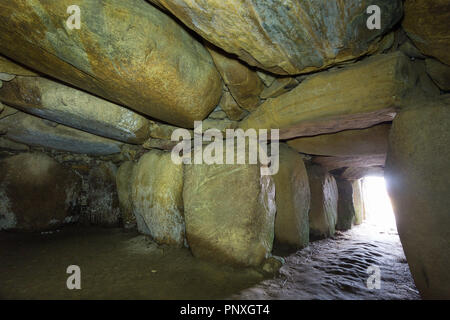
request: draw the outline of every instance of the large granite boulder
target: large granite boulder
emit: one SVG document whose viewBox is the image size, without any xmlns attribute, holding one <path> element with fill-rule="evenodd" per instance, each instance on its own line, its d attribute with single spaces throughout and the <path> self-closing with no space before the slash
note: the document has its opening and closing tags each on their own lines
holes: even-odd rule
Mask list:
<svg viewBox="0 0 450 320">
<path fill-rule="evenodd" d="M 149 121 L 141 115 L 122 107 L 84 92 L 41 77 L 25 77 L 19 76 L 11 81 L 5 83 L 0 90 L 0 100 L 6 104 L 20 109 L 32 114 L 78 129 L 109 138 L 129 143 L 143 143 L 149 136 Z"/>
<path fill-rule="evenodd" d="M 448 184 L 450 180 L 449 160 L 450 156 L 450 105 L 448 101 L 415 101 L 416 106 L 405 110 L 398 115 L 393 124 L 385 172 L 388 190 L 396 217 L 398 231 L 413 278 L 423 298 L 436 299 L 450 299 L 450 236 L 450 201 Z"/>
<path fill-rule="evenodd" d="M 71 216 L 76 205 L 81 188 L 81 179 L 71 170 L 64 167 L 47 155 L 42 153 L 23 153 L 18 155 L 6 158 L 0 161 L 0 230 L 37 231 L 41 231 L 56 228 L 62 224 L 67 217 Z"/>
<path fill-rule="evenodd" d="M 275 219 L 275 242 L 281 244 L 291 246 L 297 248 L 302 248 L 307 246 L 309 242 L 309 222 L 308 217 L 310 206 L 310 192 L 307 171 L 301 156 L 285 144 L 280 144 L 279 157 L 280 164 L 278 173 L 273 176 L 275 184 L 277 213 Z"/>
<path fill-rule="evenodd" d="M 348 180 L 338 179 L 336 181 L 338 189 L 338 206 L 337 217 L 336 230 L 345 231 L 351 229 L 356 215 L 354 206 L 353 191 L 352 182 Z"/>
<path fill-rule="evenodd" d="M 376 50 L 381 36 L 399 21 L 402 16 L 402 0 L 346 0 L 340 1 L 318 0 L 314 1 L 282 0 L 259 1 L 241 0 L 213 0 L 209 1 L 197 0 L 151 0 L 166 8 L 188 26 L 210 42 L 230 53 L 234 54 L 251 65 L 279 74 L 295 74 L 319 70 L 342 61 L 350 60 Z M 366 11 L 370 5 L 378 5 L 382 13 L 382 22 L 381 29 L 369 30 L 366 23 L 369 16 Z"/>
<path fill-rule="evenodd" d="M 131 192 L 131 199 L 135 216 L 138 221 L 138 228 L 141 233 L 147 234 L 153 237 L 155 241 L 161 244 L 166 244 L 178 246 L 183 246 L 185 239 L 185 226 L 183 214 L 183 166 L 173 163 L 171 159 L 171 153 L 157 150 L 151 150 L 141 157 L 133 170 Z"/>
<path fill-rule="evenodd" d="M 287 141 L 288 145 L 299 152 L 307 154 L 345 157 L 350 156 L 368 155 L 375 154 L 382 154 L 386 153 L 387 149 L 390 124 L 381 124 L 370 128 L 358 130 L 347 130 L 332 134 L 327 134 L 310 137 L 304 137 Z"/>
<path fill-rule="evenodd" d="M 94 155 L 106 155 L 119 153 L 123 144 L 117 141 L 98 136 L 76 129 L 65 126 L 60 124 L 18 111 L 13 108 L 8 107 L 8 111 L 3 111 L 0 117 L 0 130 L 10 140 L 32 146 L 37 146 L 57 150 Z"/>
<path fill-rule="evenodd" d="M 173 19 L 144 0 L 106 0 L 101 2 L 94 0 L 84 0 L 78 3 L 81 13 L 81 28 L 70 30 L 66 24 L 68 7 L 75 4 L 71 0 L 51 1 L 42 1 L 20 0 L 18 1 L 1 1 L 0 6 L 0 31 L 1 53 L 34 69 L 85 90 L 158 119 L 181 126 L 192 127 L 195 120 L 202 120 L 214 109 L 220 98 L 222 87 L 220 77 L 209 54 L 203 45 Z"/>
<path fill-rule="evenodd" d="M 275 203 L 275 187 L 271 176 L 261 176 L 260 165 L 256 164 L 212 164 L 192 164 L 185 166 L 185 177 L 183 195 L 185 214 L 187 240 L 194 256 L 223 263 L 239 266 L 259 266 L 271 252 L 274 238 L 274 224 L 276 208 Z"/>
<path fill-rule="evenodd" d="M 405 16 L 402 25 L 409 37 L 420 50 L 423 54 L 435 57 L 445 64 L 450 65 L 450 52 L 448 49 L 450 46 L 450 41 L 448 29 L 448 22 L 450 19 L 450 0 L 407 0 L 405 3 Z"/>
<path fill-rule="evenodd" d="M 308 175 L 311 194 L 311 200 L 309 216 L 310 235 L 311 239 L 319 239 L 334 236 L 337 220 L 338 194 L 337 184 L 334 177 L 328 173 L 325 169 L 317 165 L 308 166 Z"/>
<path fill-rule="evenodd" d="M 420 92 L 419 79 L 419 71 L 411 60 L 399 51 L 394 53 L 374 56 L 344 68 L 316 74 L 307 78 L 291 91 L 276 98 L 267 100 L 254 112 L 241 122 L 240 127 L 244 129 L 251 128 L 267 128 L 280 129 L 280 137 L 286 139 L 303 136 L 311 136 L 326 133 L 336 132 L 348 129 L 358 129 L 367 128 L 379 123 L 392 120 L 395 115 L 396 110 L 403 106 L 404 98 L 410 94 Z"/>
</svg>

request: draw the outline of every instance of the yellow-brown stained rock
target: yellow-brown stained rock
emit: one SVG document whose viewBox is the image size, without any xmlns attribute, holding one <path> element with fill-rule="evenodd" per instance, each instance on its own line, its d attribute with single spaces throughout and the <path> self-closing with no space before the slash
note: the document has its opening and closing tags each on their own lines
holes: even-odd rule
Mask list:
<svg viewBox="0 0 450 320">
<path fill-rule="evenodd" d="M 344 157 L 377 154 L 385 154 L 387 151 L 390 124 L 381 124 L 370 128 L 359 130 L 348 130 L 336 133 L 320 135 L 312 137 L 304 137 L 287 141 L 288 145 L 299 152 L 314 155 L 339 156 Z"/>
<path fill-rule="evenodd" d="M 132 192 L 132 186 L 134 178 L 134 163 L 131 161 L 125 161 L 119 168 L 116 175 L 116 179 L 117 191 L 123 224 L 125 228 L 130 228 L 136 225 L 136 220 L 133 209 L 133 205 L 131 196 Z"/>
<path fill-rule="evenodd" d="M 450 0 L 407 0 L 405 3 L 405 16 L 402 25 L 409 37 L 420 50 L 423 54 L 435 57 L 445 64 L 450 65 L 450 41 L 449 32 L 450 10 Z"/>
<path fill-rule="evenodd" d="M 222 263 L 240 266 L 259 266 L 272 250 L 274 236 L 275 202 L 275 189 L 273 179 L 269 176 L 260 176 L 260 165 L 242 164 L 191 164 L 185 166 L 185 177 L 183 195 L 185 214 L 187 240 L 194 256 Z"/>
<path fill-rule="evenodd" d="M 66 24 L 68 7 L 74 4 L 72 0 L 45 1 L 17 0 L 19 1 L 1 1 L 0 6 L 0 31 L 1 53 L 32 68 L 119 104 L 124 105 L 161 120 L 181 126 L 193 127 L 194 120 L 203 120 L 217 104 L 221 96 L 222 82 L 211 58 L 206 49 L 174 20 L 144 0 L 107 0 L 103 1 L 89 0 L 81 0 L 76 3 L 81 9 L 81 29 L 69 30 Z"/>
<path fill-rule="evenodd" d="M 7 57 L 0 56 L 0 73 L 4 73 L 21 76 L 37 76 L 39 75 L 34 72 L 29 70 L 21 66 L 6 58 Z"/>
<path fill-rule="evenodd" d="M 259 96 L 265 86 L 262 81 L 258 76 L 256 72 L 250 69 L 238 60 L 229 57 L 222 53 L 208 47 L 209 52 L 210 52 L 215 64 L 221 75 L 231 94 L 239 105 L 239 106 L 248 111 L 254 111 L 260 103 Z"/>
<path fill-rule="evenodd" d="M 231 93 L 225 90 L 219 104 L 222 109 L 227 115 L 229 119 L 238 121 L 245 117 L 248 113 L 238 105 Z"/>
<path fill-rule="evenodd" d="M 402 0 L 343 0 L 339 1 L 321 0 L 312 1 L 284 0 L 255 1 L 245 0 L 159 0 L 157 1 L 175 15 L 190 28 L 215 45 L 230 53 L 234 54 L 247 63 L 277 74 L 295 74 L 323 69 L 338 62 L 349 60 L 374 51 L 382 35 L 393 27 L 402 18 Z M 381 30 L 369 30 L 366 23 L 369 16 L 366 11 L 370 5 L 378 5 L 381 10 L 382 19 Z"/>
<path fill-rule="evenodd" d="M 294 78 L 279 78 L 274 81 L 270 86 L 270 87 L 264 89 L 260 96 L 261 96 L 262 99 L 274 98 L 283 94 L 291 90 L 296 86 L 298 85 L 298 81 Z"/>
<path fill-rule="evenodd" d="M 138 231 L 148 234 L 159 243 L 179 246 L 183 246 L 185 237 L 185 226 L 183 214 L 183 200 L 182 196 L 183 188 L 183 166 L 174 164 L 171 159 L 171 153 L 157 150 L 151 150 L 141 157 L 139 161 L 133 170 L 133 180 L 131 188 L 132 192 L 131 199 L 136 219 L 144 221 L 142 226 L 138 221 L 138 226 L 147 227 Z"/>
<path fill-rule="evenodd" d="M 311 136 L 326 133 L 336 132 L 348 129 L 358 129 L 370 127 L 379 123 L 392 120 L 395 115 L 396 110 L 403 106 L 404 98 L 413 93 L 420 93 L 420 87 L 417 87 L 419 76 L 414 64 L 404 54 L 398 52 L 390 54 L 374 56 L 345 68 L 322 73 L 309 77 L 291 91 L 276 98 L 268 100 L 241 122 L 240 127 L 244 129 L 252 128 L 257 129 L 280 129 L 280 137 L 286 139 L 303 136 Z"/>
<path fill-rule="evenodd" d="M 98 135 L 129 143 L 143 143 L 149 136 L 149 120 L 130 110 L 77 89 L 40 77 L 28 77 L 18 76 L 13 80 L 5 83 L 0 90 L 0 101 L 29 113 L 78 129 Z"/>
</svg>

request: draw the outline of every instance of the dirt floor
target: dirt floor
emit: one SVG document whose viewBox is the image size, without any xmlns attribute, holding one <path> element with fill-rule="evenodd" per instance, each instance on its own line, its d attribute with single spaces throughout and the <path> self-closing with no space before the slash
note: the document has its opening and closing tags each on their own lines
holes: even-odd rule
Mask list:
<svg viewBox="0 0 450 320">
<path fill-rule="evenodd" d="M 51 234 L 22 234 L 0 233 L 0 298 L 7 299 L 420 299 L 414 285 L 397 235 L 393 230 L 385 232 L 365 224 L 347 232 L 338 234 L 335 238 L 313 242 L 308 248 L 287 256 L 285 264 L 276 278 L 268 279 L 260 271 L 251 269 L 241 270 L 215 265 L 192 257 L 188 249 L 176 249 L 158 246 L 145 237 L 117 229 L 79 228 L 67 228 Z M 78 265 L 81 269 L 81 290 L 68 290 L 66 286 L 67 275 L 66 270 L 69 265 Z M 381 273 L 381 288 L 371 290 L 366 287 L 368 277 L 367 268 L 372 265 L 379 266 Z"/>
</svg>

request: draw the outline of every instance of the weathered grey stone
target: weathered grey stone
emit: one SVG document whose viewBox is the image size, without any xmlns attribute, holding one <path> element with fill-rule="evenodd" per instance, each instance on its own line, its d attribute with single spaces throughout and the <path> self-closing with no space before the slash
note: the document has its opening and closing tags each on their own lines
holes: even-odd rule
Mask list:
<svg viewBox="0 0 450 320">
<path fill-rule="evenodd" d="M 26 145 L 12 141 L 6 138 L 0 137 L 0 150 L 4 150 L 21 151 L 28 151 L 30 148 Z"/>
<path fill-rule="evenodd" d="M 117 192 L 121 211 L 121 215 L 124 227 L 128 229 L 136 227 L 136 217 L 135 219 L 133 204 L 131 194 L 132 196 L 132 186 L 134 179 L 134 168 L 135 164 L 131 161 L 127 161 L 119 167 L 117 172 L 116 177 Z"/>
<path fill-rule="evenodd" d="M 334 236 L 337 220 L 338 192 L 336 182 L 333 176 L 332 176 L 323 168 L 317 165 L 313 165 L 307 167 L 311 194 L 311 200 L 309 216 L 310 236 L 313 239 L 319 239 Z"/>
<path fill-rule="evenodd" d="M 67 217 L 71 215 L 80 191 L 81 179 L 72 171 L 62 166 L 53 159 L 43 153 L 23 153 L 16 156 L 9 157 L 0 161 L 0 230 L 39 231 L 56 228 L 62 224 Z"/>
<path fill-rule="evenodd" d="M 87 193 L 87 200 L 86 219 L 91 224 L 106 227 L 116 227 L 120 226 L 120 209 L 116 183 L 116 173 L 117 169 L 115 165 L 111 163 L 101 163 L 93 166 L 89 172 L 87 179 L 88 192 Z"/>
<path fill-rule="evenodd" d="M 133 204 L 134 212 L 136 219 L 142 219 L 145 225 L 146 229 L 142 229 L 138 223 L 139 232 L 145 233 L 153 237 L 155 241 L 161 244 L 165 244 L 183 246 L 185 239 L 185 226 L 183 214 L 183 166 L 174 164 L 171 159 L 171 153 L 157 150 L 151 150 L 141 157 L 134 169 L 131 200 Z"/>
<path fill-rule="evenodd" d="M 271 251 L 274 237 L 275 201 L 275 188 L 271 176 L 261 176 L 260 165 L 241 165 L 193 164 L 185 166 L 185 177 L 183 194 L 185 213 L 187 240 L 194 256 L 218 262 L 241 266 L 257 266 L 261 264 Z"/>
<path fill-rule="evenodd" d="M 448 194 L 450 177 L 449 163 L 450 155 L 450 105 L 448 101 L 429 101 L 415 101 L 412 107 L 401 112 L 394 121 L 390 136 L 390 142 L 385 172 L 388 190 L 396 217 L 398 231 L 413 278 L 423 298 L 432 299 L 450 299 L 450 250 L 450 217 L 449 213 L 450 203 L 450 198 Z"/>
<path fill-rule="evenodd" d="M 275 241 L 278 243 L 291 246 L 297 248 L 302 248 L 308 246 L 309 242 L 309 224 L 308 215 L 310 207 L 310 192 L 307 172 L 301 156 L 285 144 L 280 144 L 279 155 L 279 170 L 277 174 L 273 176 L 275 184 L 277 213 L 275 219 Z"/>
<path fill-rule="evenodd" d="M 280 137 L 286 139 L 303 136 L 311 136 L 326 133 L 338 132 L 343 130 L 368 128 L 376 124 L 392 120 L 397 110 L 403 106 L 405 98 L 411 94 L 420 94 L 421 88 L 416 86 L 420 75 L 413 62 L 402 53 L 396 52 L 391 54 L 373 56 L 355 64 L 344 68 L 316 74 L 307 78 L 291 91 L 273 99 L 268 100 L 241 122 L 240 127 L 244 129 L 252 128 L 259 129 L 280 129 Z"/>
<path fill-rule="evenodd" d="M 142 116 L 125 108 L 68 86 L 40 77 L 24 77 L 20 76 L 5 84 L 0 90 L 0 101 L 43 118 L 98 135 L 129 143 L 143 143 L 149 136 L 149 121 Z"/>
<path fill-rule="evenodd" d="M 9 139 L 14 141 L 32 146 L 38 146 L 53 149 L 78 153 L 84 153 L 94 155 L 106 155 L 120 152 L 121 143 L 68 127 L 46 120 L 9 108 L 13 112 L 8 116 L 0 120 L 0 131 L 6 132 L 5 136 Z"/>
<path fill-rule="evenodd" d="M 295 74 L 319 70 L 340 62 L 352 59 L 374 51 L 383 34 L 392 28 L 402 18 L 402 0 L 346 0 L 340 1 L 318 0 L 314 1 L 274 0 L 267 1 L 217 0 L 204 1 L 200 0 L 153 0 L 166 8 L 188 26 L 210 42 L 230 53 L 234 54 L 251 65 L 279 74 Z M 366 23 L 368 18 L 366 11 L 370 5 L 378 5 L 381 9 L 383 20 L 380 30 L 369 30 Z"/>
<path fill-rule="evenodd" d="M 390 124 L 382 124 L 370 128 L 359 130 L 347 130 L 337 133 L 320 135 L 311 137 L 304 137 L 287 141 L 288 145 L 299 152 L 307 154 L 345 157 L 378 154 L 385 154 L 387 150 L 389 132 L 390 128 Z"/>
<path fill-rule="evenodd" d="M 211 58 L 205 47 L 173 19 L 144 0 L 127 0 L 82 1 L 79 5 L 81 12 L 81 29 L 70 30 L 66 24 L 68 7 L 74 4 L 72 0 L 44 1 L 21 0 L 0 2 L 0 18 L 2 22 L 0 31 L 1 53 L 36 70 L 116 103 L 133 109 L 157 119 L 181 126 L 192 127 L 195 120 L 203 120 L 216 106 L 221 96 L 222 82 Z"/>
<path fill-rule="evenodd" d="M 345 231 L 351 229 L 353 222 L 355 218 L 355 210 L 354 206 L 353 193 L 352 182 L 348 180 L 338 179 L 336 181 L 338 189 L 338 206 L 337 217 L 336 230 Z"/>
</svg>

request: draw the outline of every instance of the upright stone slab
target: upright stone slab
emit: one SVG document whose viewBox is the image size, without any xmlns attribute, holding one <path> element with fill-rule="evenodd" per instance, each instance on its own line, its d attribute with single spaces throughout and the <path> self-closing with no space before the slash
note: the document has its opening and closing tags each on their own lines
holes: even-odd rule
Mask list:
<svg viewBox="0 0 450 320">
<path fill-rule="evenodd" d="M 302 157 L 296 152 L 285 144 L 280 144 L 280 165 L 278 173 L 273 176 L 275 184 L 277 213 L 275 219 L 275 242 L 297 248 L 302 248 L 308 246 L 309 242 L 309 227 L 310 191 L 307 173 Z"/>
<path fill-rule="evenodd" d="M 0 230 L 41 231 L 56 228 L 63 224 L 65 219 L 72 214 L 77 202 L 81 188 L 81 180 L 73 171 L 64 167 L 47 155 L 42 153 L 24 153 L 6 158 L 0 161 Z"/>
<path fill-rule="evenodd" d="M 354 225 L 358 225 L 362 224 L 364 220 L 365 214 L 364 209 L 365 211 L 363 194 L 361 186 L 361 180 L 354 180 L 352 184 L 353 192 L 353 206 L 355 210 L 355 214 Z"/>
<path fill-rule="evenodd" d="M 311 239 L 319 239 L 334 236 L 337 220 L 338 192 L 336 182 L 333 176 L 331 176 L 323 167 L 316 165 L 308 166 L 308 175 L 311 193 L 311 202 L 309 215 L 310 235 Z"/>
<path fill-rule="evenodd" d="M 449 190 L 450 172 L 450 104 L 445 101 L 415 101 L 416 105 L 400 113 L 393 123 L 387 160 L 385 174 L 388 190 L 396 217 L 398 231 L 413 278 L 423 298 L 432 299 L 450 299 L 450 235 L 450 216 L 449 212 L 450 204 Z"/>
<path fill-rule="evenodd" d="M 183 214 L 183 200 L 182 196 L 183 188 L 183 166 L 172 163 L 170 152 L 165 152 L 157 150 L 151 150 L 141 157 L 134 169 L 131 200 L 133 204 L 134 212 L 136 219 L 142 220 L 144 225 L 137 224 L 140 232 L 148 234 L 153 237 L 155 241 L 159 243 L 180 246 L 184 245 L 185 235 L 185 224 Z"/>
<path fill-rule="evenodd" d="M 185 180 L 183 192 L 186 226 L 187 240 L 194 256 L 222 263 L 240 266 L 259 266 L 272 250 L 274 236 L 275 202 L 275 187 L 271 176 L 261 176 L 260 165 L 239 164 L 223 165 L 192 164 L 185 166 Z"/>
<path fill-rule="evenodd" d="M 351 229 L 353 222 L 355 218 L 355 212 L 353 196 L 353 190 L 351 181 L 341 179 L 337 179 L 338 195 L 338 205 L 337 220 L 336 229 L 341 231 L 345 231 Z"/>
<path fill-rule="evenodd" d="M 134 177 L 134 166 L 135 164 L 131 161 L 127 161 L 119 167 L 116 175 L 116 179 L 117 191 L 123 224 L 126 229 L 136 227 L 136 219 L 133 210 L 133 205 L 131 196 L 132 194 L 132 188 Z"/>
</svg>

